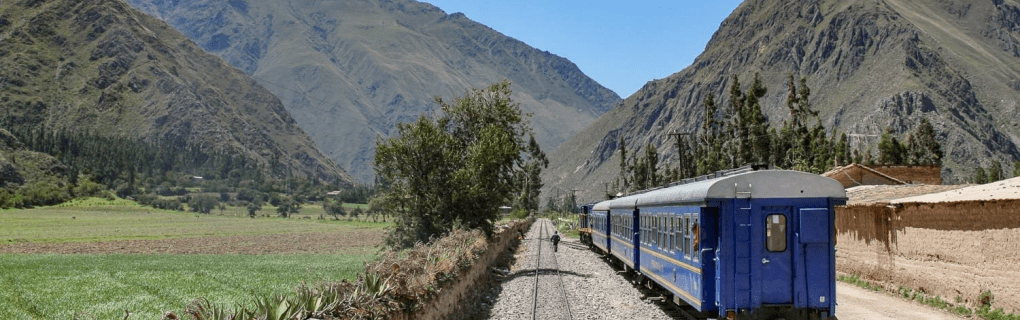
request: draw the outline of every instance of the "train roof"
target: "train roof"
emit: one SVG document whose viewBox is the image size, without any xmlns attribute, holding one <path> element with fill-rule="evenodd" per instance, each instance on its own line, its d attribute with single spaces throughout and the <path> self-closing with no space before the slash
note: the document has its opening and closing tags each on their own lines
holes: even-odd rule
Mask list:
<svg viewBox="0 0 1020 320">
<path fill-rule="evenodd" d="M 610 206 L 609 208 L 610 201 L 608 200 L 604 201 L 602 201 L 597 203 L 593 205 L 592 210 L 593 211 L 605 211 L 609 210 Z"/>
<path fill-rule="evenodd" d="M 633 208 L 637 206 L 683 204 L 702 203 L 708 199 L 747 198 L 829 198 L 845 200 L 847 196 L 842 184 L 833 179 L 805 172 L 785 170 L 766 170 L 762 171 L 753 171 L 706 180 L 655 190 L 645 193 L 633 195 L 612 200 L 609 205 L 612 208 Z"/>
</svg>

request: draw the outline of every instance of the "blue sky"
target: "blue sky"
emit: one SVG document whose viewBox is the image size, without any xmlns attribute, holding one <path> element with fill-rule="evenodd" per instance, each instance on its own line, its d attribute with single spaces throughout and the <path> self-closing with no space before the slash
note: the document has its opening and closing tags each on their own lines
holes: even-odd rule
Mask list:
<svg viewBox="0 0 1020 320">
<path fill-rule="evenodd" d="M 605 1 L 599 0 L 580 1 L 574 0 L 419 0 L 435 5 L 447 13 L 462 12 L 469 18 L 535 47 L 569 59 L 590 77 L 625 98 L 635 92 L 648 81 L 664 78 L 689 66 L 705 46 L 722 21 L 738 6 L 741 0 L 710 0 L 706 1 L 672 0 Z"/>
</svg>

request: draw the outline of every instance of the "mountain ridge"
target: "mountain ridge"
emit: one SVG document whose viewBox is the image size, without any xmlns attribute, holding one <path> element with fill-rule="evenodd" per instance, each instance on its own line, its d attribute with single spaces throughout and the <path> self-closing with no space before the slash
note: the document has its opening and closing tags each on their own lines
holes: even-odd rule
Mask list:
<svg viewBox="0 0 1020 320">
<path fill-rule="evenodd" d="M 857 134 L 852 142 L 862 150 L 877 151 L 878 137 L 889 127 L 902 139 L 923 116 L 931 121 L 946 153 L 943 177 L 949 183 L 968 180 L 973 166 L 988 166 L 993 159 L 1007 164 L 1020 158 L 1020 125 L 1015 118 L 1020 68 L 1020 28 L 1020 11 L 1015 1 L 910 1 L 906 0 L 806 1 L 790 3 L 768 0 L 747 0 L 722 22 L 703 53 L 688 67 L 664 79 L 651 81 L 589 127 L 550 153 L 549 188 L 579 188 L 587 199 L 598 199 L 619 171 L 618 138 L 625 138 L 631 155 L 638 155 L 648 142 L 657 147 L 663 166 L 674 166 L 678 154 L 667 133 L 697 130 L 703 118 L 704 97 L 711 92 L 720 106 L 728 103 L 727 91 L 733 75 L 739 76 L 745 89 L 756 72 L 769 90 L 762 101 L 763 111 L 776 129 L 789 117 L 785 105 L 787 76 L 805 77 L 811 90 L 811 107 L 821 112 L 818 120 L 830 131 Z"/>
<path fill-rule="evenodd" d="M 344 184 L 352 183 L 349 175 L 321 153 L 288 113 L 278 99 L 244 74 L 227 65 L 220 59 L 206 53 L 163 22 L 135 10 L 120 0 L 99 0 L 84 2 L 60 1 L 0 2 L 0 82 L 4 88 L 0 93 L 0 104 L 8 111 L 1 120 L 9 124 L 53 131 L 58 130 L 98 132 L 111 135 L 134 137 L 180 145 L 197 145 L 207 152 L 217 152 L 244 156 L 273 176 L 282 177 L 294 174 Z"/>
<path fill-rule="evenodd" d="M 405 0 L 381 0 L 314 2 L 249 0 L 176 2 L 163 0 L 129 0 L 133 6 L 167 21 L 206 49 L 253 76 L 277 95 L 302 127 L 311 134 L 318 146 L 362 181 L 369 181 L 374 174 L 371 164 L 375 138 L 392 135 L 396 122 L 411 122 L 420 115 L 435 111 L 434 96 L 450 97 L 507 79 L 513 83 L 514 97 L 525 112 L 533 114 L 531 121 L 539 143 L 548 150 L 562 142 L 620 101 L 620 97 L 586 76 L 569 60 L 535 48 L 469 19 L 462 13 L 447 14 L 431 4 Z"/>
</svg>

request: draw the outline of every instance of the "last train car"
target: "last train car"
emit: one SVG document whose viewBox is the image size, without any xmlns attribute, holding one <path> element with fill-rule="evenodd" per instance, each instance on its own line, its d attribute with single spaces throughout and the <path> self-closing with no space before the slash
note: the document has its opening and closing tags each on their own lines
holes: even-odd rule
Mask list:
<svg viewBox="0 0 1020 320">
<path fill-rule="evenodd" d="M 633 230 L 621 227 L 633 236 L 611 241 L 614 257 L 620 250 L 617 246 L 628 240 L 639 249 L 626 259 L 640 274 L 672 294 L 676 303 L 691 305 L 703 314 L 722 319 L 825 319 L 834 317 L 836 290 L 834 235 L 834 206 L 845 204 L 846 194 L 842 185 L 834 180 L 814 174 L 781 170 L 752 171 L 699 181 L 614 200 L 609 215 L 623 227 L 633 222 Z"/>
<path fill-rule="evenodd" d="M 610 201 L 609 207 L 610 225 L 610 235 L 609 240 L 611 248 L 610 254 L 621 263 L 623 268 L 628 271 L 635 271 L 640 269 L 640 255 L 637 255 L 639 236 L 633 232 L 638 226 L 638 211 L 636 207 L 637 200 L 642 196 L 639 195 L 634 195 L 615 199 Z"/>
</svg>

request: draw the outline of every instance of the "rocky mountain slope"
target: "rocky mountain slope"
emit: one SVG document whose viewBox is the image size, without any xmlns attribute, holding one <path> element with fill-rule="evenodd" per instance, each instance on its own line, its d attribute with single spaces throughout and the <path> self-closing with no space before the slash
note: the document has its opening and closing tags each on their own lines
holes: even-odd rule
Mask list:
<svg viewBox="0 0 1020 320">
<path fill-rule="evenodd" d="M 621 100 L 618 96 L 586 76 L 570 61 L 503 35 L 460 14 L 447 14 L 430 4 L 408 0 L 275 1 L 263 0 L 212 1 L 128 0 L 133 6 L 163 19 L 210 52 L 252 75 L 280 98 L 302 128 L 312 136 L 318 146 L 360 180 L 369 182 L 375 174 L 372 165 L 375 138 L 391 135 L 397 122 L 409 122 L 422 113 L 433 112 L 435 95 L 447 98 L 506 79 L 513 83 L 514 99 L 522 104 L 522 110 L 533 114 L 531 121 L 541 146 L 550 150 L 585 127 Z"/>
<path fill-rule="evenodd" d="M 56 130 L 76 130 L 203 146 L 207 151 L 245 156 L 280 177 L 287 175 L 315 177 L 328 181 L 351 182 L 350 176 L 320 151 L 284 108 L 279 99 L 243 73 L 229 66 L 219 58 L 209 54 L 162 21 L 139 12 L 120 0 L 73 1 L 69 0 L 49 1 L 26 0 L 0 2 L 0 106 L 4 111 L 0 123 Z"/>
<path fill-rule="evenodd" d="M 66 181 L 66 167 L 55 158 L 47 154 L 25 150 L 22 144 L 7 130 L 0 128 L 0 208 L 6 208 L 10 206 L 2 200 L 9 199 L 4 195 L 12 195 L 17 193 L 17 189 L 27 183 L 36 183 L 40 180 Z"/>
<path fill-rule="evenodd" d="M 932 122 L 946 155 L 942 177 L 947 184 L 972 178 L 975 166 L 988 167 L 993 159 L 1008 163 L 1019 159 L 1020 125 L 1016 100 L 1020 94 L 1020 5 L 1014 0 L 858 0 L 850 1 L 818 0 L 804 1 L 746 0 L 723 22 L 701 55 L 689 67 L 665 79 L 653 81 L 550 154 L 552 168 L 544 175 L 550 189 L 582 189 L 581 200 L 597 200 L 619 172 L 618 138 L 625 137 L 631 155 L 639 154 L 647 143 L 656 145 L 662 159 L 660 169 L 677 160 L 677 150 L 667 132 L 696 130 L 703 118 L 703 101 L 712 92 L 721 106 L 727 104 L 727 90 L 734 75 L 739 76 L 745 91 L 757 71 L 768 88 L 762 107 L 775 128 L 789 116 L 785 103 L 787 93 L 786 76 L 805 77 L 811 90 L 811 103 L 824 127 L 852 134 L 851 143 L 862 150 L 870 149 L 877 154 L 878 137 L 889 127 L 902 138 L 924 116 Z"/>
</svg>

